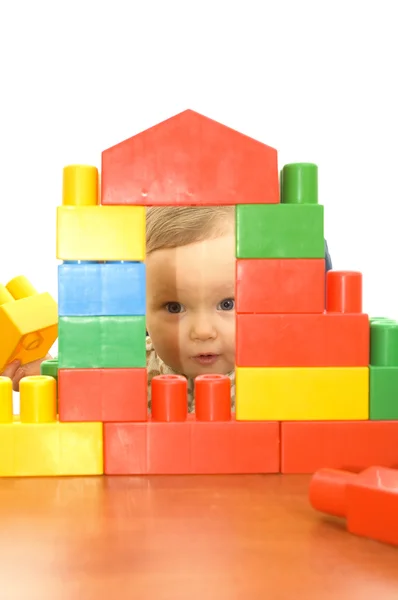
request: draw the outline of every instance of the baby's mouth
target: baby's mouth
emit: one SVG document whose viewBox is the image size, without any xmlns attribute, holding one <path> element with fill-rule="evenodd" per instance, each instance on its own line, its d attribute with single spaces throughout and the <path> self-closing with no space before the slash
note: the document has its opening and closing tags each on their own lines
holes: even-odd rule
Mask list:
<svg viewBox="0 0 398 600">
<path fill-rule="evenodd" d="M 204 353 L 193 356 L 192 358 L 194 361 L 202 365 L 206 366 L 215 364 L 218 359 L 220 356 L 219 354 L 209 353 Z"/>
</svg>

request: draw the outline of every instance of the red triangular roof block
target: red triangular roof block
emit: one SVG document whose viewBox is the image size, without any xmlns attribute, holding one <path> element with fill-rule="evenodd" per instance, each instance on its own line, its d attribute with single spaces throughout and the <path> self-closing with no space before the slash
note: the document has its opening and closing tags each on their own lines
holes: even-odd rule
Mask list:
<svg viewBox="0 0 398 600">
<path fill-rule="evenodd" d="M 270 203 L 279 203 L 277 150 L 191 110 L 186 110 L 102 152 L 102 205 L 224 205 Z"/>
</svg>

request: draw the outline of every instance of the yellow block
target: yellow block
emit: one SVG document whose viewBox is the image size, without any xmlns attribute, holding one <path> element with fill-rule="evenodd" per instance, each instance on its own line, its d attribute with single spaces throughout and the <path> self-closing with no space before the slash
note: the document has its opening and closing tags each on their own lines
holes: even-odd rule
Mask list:
<svg viewBox="0 0 398 600">
<path fill-rule="evenodd" d="M 146 246 L 146 214 L 145 207 L 137 206 L 58 206 L 57 211 L 57 258 L 61 260 L 124 261 L 144 261 Z"/>
<path fill-rule="evenodd" d="M 24 377 L 20 383 L 21 420 L 14 416 L 11 422 L 6 422 L 12 403 L 12 393 L 11 386 L 7 386 L 4 377 L 0 383 L 3 419 L 0 423 L 0 477 L 42 476 L 97 475 L 103 474 L 103 423 L 60 423 L 56 420 L 50 421 L 55 413 L 56 387 L 54 378 L 47 376 Z"/>
<path fill-rule="evenodd" d="M 369 420 L 369 371 L 367 367 L 329 368 L 264 368 L 236 367 L 236 420 L 300 421 L 305 420 Z"/>
<path fill-rule="evenodd" d="M 15 359 L 19 359 L 24 364 L 44 358 L 58 337 L 58 305 L 49 293 L 37 293 L 29 281 L 21 276 L 14 279 L 0 289 L 0 374 L 4 367 Z"/>
</svg>

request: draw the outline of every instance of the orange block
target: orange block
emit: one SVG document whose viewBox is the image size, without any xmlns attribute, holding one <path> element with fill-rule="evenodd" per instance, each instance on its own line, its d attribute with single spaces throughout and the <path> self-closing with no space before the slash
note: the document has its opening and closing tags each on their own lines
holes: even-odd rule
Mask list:
<svg viewBox="0 0 398 600">
<path fill-rule="evenodd" d="M 194 414 L 189 416 L 185 422 L 158 422 L 150 420 L 146 423 L 104 423 L 104 472 L 108 475 L 164 474 L 216 474 L 278 473 L 280 465 L 280 453 L 279 438 L 280 426 L 278 422 L 236 422 L 234 416 L 230 421 L 220 422 L 212 422 L 196 421 Z"/>
<path fill-rule="evenodd" d="M 309 495 L 311 504 L 315 509 L 337 517 L 343 517 L 347 519 L 347 528 L 350 533 L 394 545 L 398 545 L 398 522 L 396 518 L 398 507 L 398 471 L 378 466 L 373 466 L 358 474 L 332 469 L 322 469 L 314 475 L 310 485 Z"/>
<path fill-rule="evenodd" d="M 322 367 L 369 366 L 369 317 L 364 314 L 350 314 L 326 313 L 324 314 L 238 314 L 236 318 L 236 365 L 242 367 Z"/>
<path fill-rule="evenodd" d="M 322 468 L 342 469 L 357 472 L 375 464 L 392 468 L 398 468 L 398 421 L 321 421 L 303 422 L 281 422 L 281 472 L 286 474 L 293 473 L 299 474 L 312 473 Z"/>
<path fill-rule="evenodd" d="M 66 422 L 115 421 L 119 422 L 130 421 L 147 421 L 147 372 L 145 368 L 125 368 L 121 369 L 111 368 L 109 369 L 58 369 L 58 390 L 59 420 Z"/>
<path fill-rule="evenodd" d="M 325 306 L 325 259 L 237 259 L 236 264 L 236 313 L 323 313 Z"/>
<path fill-rule="evenodd" d="M 279 203 L 279 179 L 276 150 L 262 143 L 191 110 L 186 110 L 102 152 L 101 204 L 106 205 L 223 205 Z"/>
</svg>

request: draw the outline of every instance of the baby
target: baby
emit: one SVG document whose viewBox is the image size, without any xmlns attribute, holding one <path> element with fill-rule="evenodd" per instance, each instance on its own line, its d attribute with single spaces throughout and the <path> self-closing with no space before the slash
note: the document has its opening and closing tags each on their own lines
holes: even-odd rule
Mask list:
<svg viewBox="0 0 398 600">
<path fill-rule="evenodd" d="M 231 380 L 231 402 L 234 409 L 235 388 L 234 381 L 235 344 L 235 208 L 229 207 L 153 207 L 147 209 L 147 252 L 146 265 L 147 287 L 147 311 L 146 320 L 148 336 L 146 341 L 149 396 L 152 378 L 157 375 L 175 373 L 184 375 L 188 381 L 188 409 L 191 413 L 194 409 L 193 393 L 194 377 L 207 373 L 227 374 Z M 21 367 L 17 362 L 9 365 L 3 374 L 13 379 L 13 386 L 16 391 L 22 376 L 40 374 L 40 360 Z"/>
</svg>

